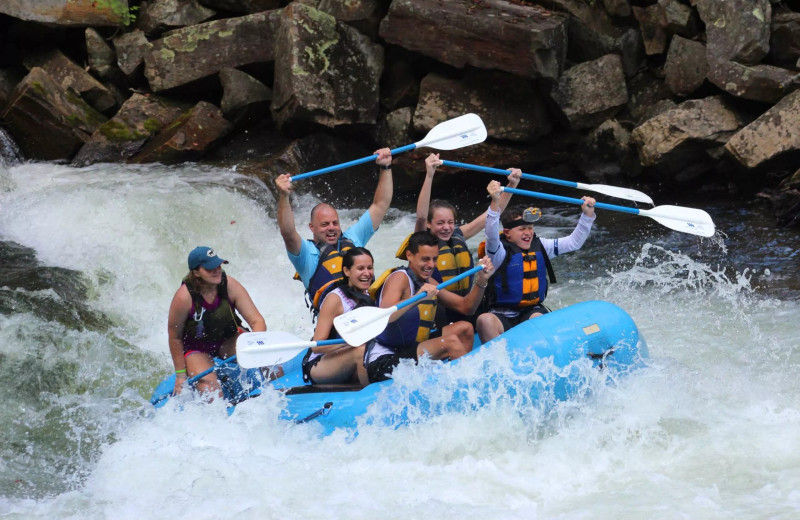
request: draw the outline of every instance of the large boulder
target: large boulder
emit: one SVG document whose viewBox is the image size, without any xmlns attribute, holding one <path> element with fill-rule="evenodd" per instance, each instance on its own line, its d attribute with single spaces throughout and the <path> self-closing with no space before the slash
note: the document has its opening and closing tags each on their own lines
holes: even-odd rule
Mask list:
<svg viewBox="0 0 800 520">
<path fill-rule="evenodd" d="M 426 132 L 442 121 L 470 112 L 478 114 L 484 122 L 489 137 L 520 142 L 532 142 L 551 131 L 552 123 L 543 100 L 530 82 L 514 78 L 506 73 L 486 71 L 473 69 L 468 72 L 463 80 L 455 80 L 433 73 L 425 77 L 421 82 L 419 100 L 413 117 L 414 127 L 417 132 Z"/>
<path fill-rule="evenodd" d="M 181 107 L 152 95 L 146 96 L 135 92 L 122 106 L 113 118 L 101 125 L 83 146 L 73 160 L 72 165 L 83 166 L 100 162 L 115 162 L 124 161 L 136 154 L 150 139 L 176 119 L 184 111 Z"/>
<path fill-rule="evenodd" d="M 204 5 L 213 9 L 222 11 L 226 11 L 239 14 L 250 14 L 262 12 L 279 8 L 282 0 L 199 0 L 200 4 Z"/>
<path fill-rule="evenodd" d="M 111 91 L 82 68 L 67 57 L 60 50 L 55 49 L 41 54 L 31 55 L 23 61 L 29 70 L 35 67 L 39 67 L 46 71 L 48 75 L 58 82 L 63 89 L 70 89 L 76 92 L 98 111 L 103 112 L 115 106 L 116 102 Z"/>
<path fill-rule="evenodd" d="M 788 153 L 800 151 L 800 91 L 796 91 L 780 101 L 751 123 L 743 128 L 730 138 L 725 148 L 738 162 L 749 168 L 755 168 L 767 162 Z"/>
<path fill-rule="evenodd" d="M 746 65 L 733 61 L 725 60 L 709 61 L 708 79 L 711 83 L 732 95 L 740 98 L 773 104 L 789 93 L 797 89 L 800 84 L 800 75 L 794 71 L 766 64 Z"/>
<path fill-rule="evenodd" d="M 664 68 L 665 82 L 672 92 L 680 96 L 687 96 L 702 86 L 706 79 L 709 67 L 706 58 L 706 48 L 702 43 L 686 39 L 675 34 L 671 41 Z"/>
<path fill-rule="evenodd" d="M 141 67 L 144 61 L 144 57 L 151 45 L 143 31 L 139 30 L 135 30 L 124 34 L 113 39 L 118 67 L 127 77 L 133 77 Z"/>
<path fill-rule="evenodd" d="M 551 94 L 552 99 L 560 109 L 570 128 L 575 129 L 582 129 L 594 127 L 616 114 L 628 101 L 628 93 L 620 56 L 611 54 L 592 61 L 579 64 L 565 71 L 553 88 Z"/>
<path fill-rule="evenodd" d="M 28 74 L 16 87 L 6 108 L 0 117 L 11 134 L 26 158 L 37 160 L 57 160 L 70 159 L 106 119 L 71 90 L 67 90 L 41 68 L 35 67 Z"/>
<path fill-rule="evenodd" d="M 706 27 L 706 36 L 709 61 L 722 60 L 729 60 L 748 65 L 758 64 L 769 52 L 770 27 L 772 12 L 770 0 L 696 0 L 696 8 Z"/>
<path fill-rule="evenodd" d="M 293 3 L 284 8 L 276 43 L 275 76 L 272 106 L 273 118 L 281 126 L 287 123 L 311 123 L 334 127 L 338 125 L 375 124 L 378 110 L 379 83 L 383 68 L 383 48 L 350 26 L 339 22 L 332 16 L 305 5 Z"/>
<path fill-rule="evenodd" d="M 713 168 L 716 159 L 708 154 L 723 146 L 728 140 L 742 125 L 742 119 L 719 95 L 702 99 L 685 101 L 675 108 L 650 119 L 633 130 L 632 135 L 634 143 L 637 147 L 641 164 L 666 174 L 679 183 L 691 180 Z"/>
<path fill-rule="evenodd" d="M 480 68 L 501 70 L 523 77 L 557 79 L 562 71 L 567 50 L 567 15 L 550 12 L 541 7 L 521 2 L 517 4 L 502 0 L 483 0 L 479 2 L 465 2 L 461 0 L 394 0 L 380 27 L 380 36 L 389 43 L 429 56 L 441 62 L 460 68 L 469 65 Z"/>
<path fill-rule="evenodd" d="M 116 26 L 129 23 L 132 19 L 127 0 L 1 0 L 0 5 L 0 12 L 23 20 L 49 24 L 68 26 Z"/>
<path fill-rule="evenodd" d="M 136 27 L 147 34 L 161 33 L 165 31 L 184 27 L 201 23 L 215 16 L 216 12 L 199 4 L 196 0 L 153 0 L 148 2 L 143 2 L 137 18 Z"/>
<path fill-rule="evenodd" d="M 248 74 L 239 70 L 231 68 L 224 68 L 219 75 L 223 90 L 223 95 L 220 106 L 226 119 L 236 122 L 262 119 L 270 114 L 270 105 L 272 97 L 272 90 L 256 79 Z"/>
<path fill-rule="evenodd" d="M 187 84 L 198 79 L 218 74 L 225 67 L 237 67 L 257 63 L 271 62 L 274 58 L 274 37 L 280 18 L 280 9 L 233 18 L 221 19 L 176 30 L 171 32 L 163 38 L 153 41 L 144 56 L 146 77 L 152 90 L 156 92 Z"/>
<path fill-rule="evenodd" d="M 97 31 L 93 28 L 87 28 L 85 32 L 86 48 L 89 65 L 89 70 L 101 78 L 106 79 L 111 78 L 118 73 L 116 65 L 116 55 L 113 49 Z"/>
<path fill-rule="evenodd" d="M 783 12 L 779 13 L 774 13 L 772 18 L 770 38 L 770 51 L 769 55 L 775 64 L 782 66 L 796 67 L 800 58 L 800 13 L 796 12 Z"/>
<path fill-rule="evenodd" d="M 144 148 L 130 159 L 130 163 L 145 163 L 158 162 L 167 164 L 195 160 L 201 157 L 211 145 L 221 139 L 231 130 L 232 126 L 224 117 L 219 108 L 205 101 L 202 101 L 181 115 L 147 144 Z"/>
</svg>

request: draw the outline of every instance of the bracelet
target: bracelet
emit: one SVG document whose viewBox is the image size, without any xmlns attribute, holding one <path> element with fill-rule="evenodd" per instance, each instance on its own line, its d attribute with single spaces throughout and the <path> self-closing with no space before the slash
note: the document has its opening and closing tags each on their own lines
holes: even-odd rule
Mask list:
<svg viewBox="0 0 800 520">
<path fill-rule="evenodd" d="M 380 169 L 383 170 L 390 170 L 392 169 L 391 165 L 380 165 Z"/>
<path fill-rule="evenodd" d="M 482 285 L 476 282 L 476 286 L 481 289 L 486 289 L 488 286 L 488 281 L 486 284 Z"/>
<path fill-rule="evenodd" d="M 184 369 L 178 370 L 175 371 L 176 374 L 184 373 L 184 374 L 188 371 L 185 368 Z"/>
<path fill-rule="evenodd" d="M 189 376 L 185 373 L 176 373 L 176 378 L 186 378 Z"/>
</svg>

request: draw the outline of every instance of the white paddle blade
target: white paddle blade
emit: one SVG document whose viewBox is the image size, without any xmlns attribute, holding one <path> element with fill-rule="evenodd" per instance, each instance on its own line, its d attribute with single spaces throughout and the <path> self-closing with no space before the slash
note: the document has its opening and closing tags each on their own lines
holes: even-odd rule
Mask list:
<svg viewBox="0 0 800 520">
<path fill-rule="evenodd" d="M 340 337 L 348 344 L 352 346 L 358 346 L 363 344 L 380 334 L 385 328 L 389 321 L 389 317 L 397 310 L 396 306 L 384 309 L 384 308 L 366 306 L 360 307 L 334 318 L 333 323 Z"/>
<path fill-rule="evenodd" d="M 487 138 L 487 132 L 483 122 L 478 115 L 469 113 L 441 123 L 437 125 L 429 131 L 425 138 L 415 144 L 416 148 L 429 147 L 441 150 L 452 150 L 468 146 L 482 142 Z"/>
<path fill-rule="evenodd" d="M 664 226 L 677 231 L 705 237 L 712 237 L 715 233 L 715 226 L 709 214 L 702 210 L 694 208 L 689 208 L 677 206 L 658 206 L 648 210 L 639 210 L 640 214 L 652 218 Z"/>
<path fill-rule="evenodd" d="M 645 203 L 650 205 L 654 205 L 652 198 L 646 194 L 637 190 L 613 186 L 597 184 L 589 184 L 577 183 L 577 188 L 592 191 L 613 197 L 627 200 L 635 202 Z"/>
<path fill-rule="evenodd" d="M 237 338 L 236 347 L 236 360 L 241 367 L 248 368 L 271 366 L 290 360 L 305 349 L 315 346 L 315 342 L 302 340 L 288 333 L 279 331 L 243 333 Z"/>
</svg>

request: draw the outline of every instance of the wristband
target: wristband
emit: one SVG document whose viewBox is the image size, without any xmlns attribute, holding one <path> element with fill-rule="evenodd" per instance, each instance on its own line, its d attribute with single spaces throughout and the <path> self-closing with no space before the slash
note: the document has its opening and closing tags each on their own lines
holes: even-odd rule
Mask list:
<svg viewBox="0 0 800 520">
<path fill-rule="evenodd" d="M 391 165 L 380 165 L 380 169 L 383 170 L 390 170 L 392 169 Z"/>
<path fill-rule="evenodd" d="M 184 374 L 188 371 L 185 368 L 184 369 L 178 370 L 175 371 L 176 375 L 177 374 L 185 373 Z"/>
<path fill-rule="evenodd" d="M 476 282 L 476 286 L 481 289 L 486 289 L 488 286 L 488 281 L 486 284 L 482 285 Z"/>
</svg>

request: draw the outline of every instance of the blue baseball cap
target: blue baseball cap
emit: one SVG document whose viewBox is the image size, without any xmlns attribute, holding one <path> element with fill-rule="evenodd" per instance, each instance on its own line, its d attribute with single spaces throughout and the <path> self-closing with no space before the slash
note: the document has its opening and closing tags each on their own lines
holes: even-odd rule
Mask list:
<svg viewBox="0 0 800 520">
<path fill-rule="evenodd" d="M 209 247 L 203 246 L 198 246 L 189 253 L 188 258 L 188 264 L 189 270 L 194 270 L 200 267 L 202 267 L 208 270 L 213 270 L 223 264 L 227 264 L 228 261 L 218 257 L 214 250 Z"/>
</svg>

